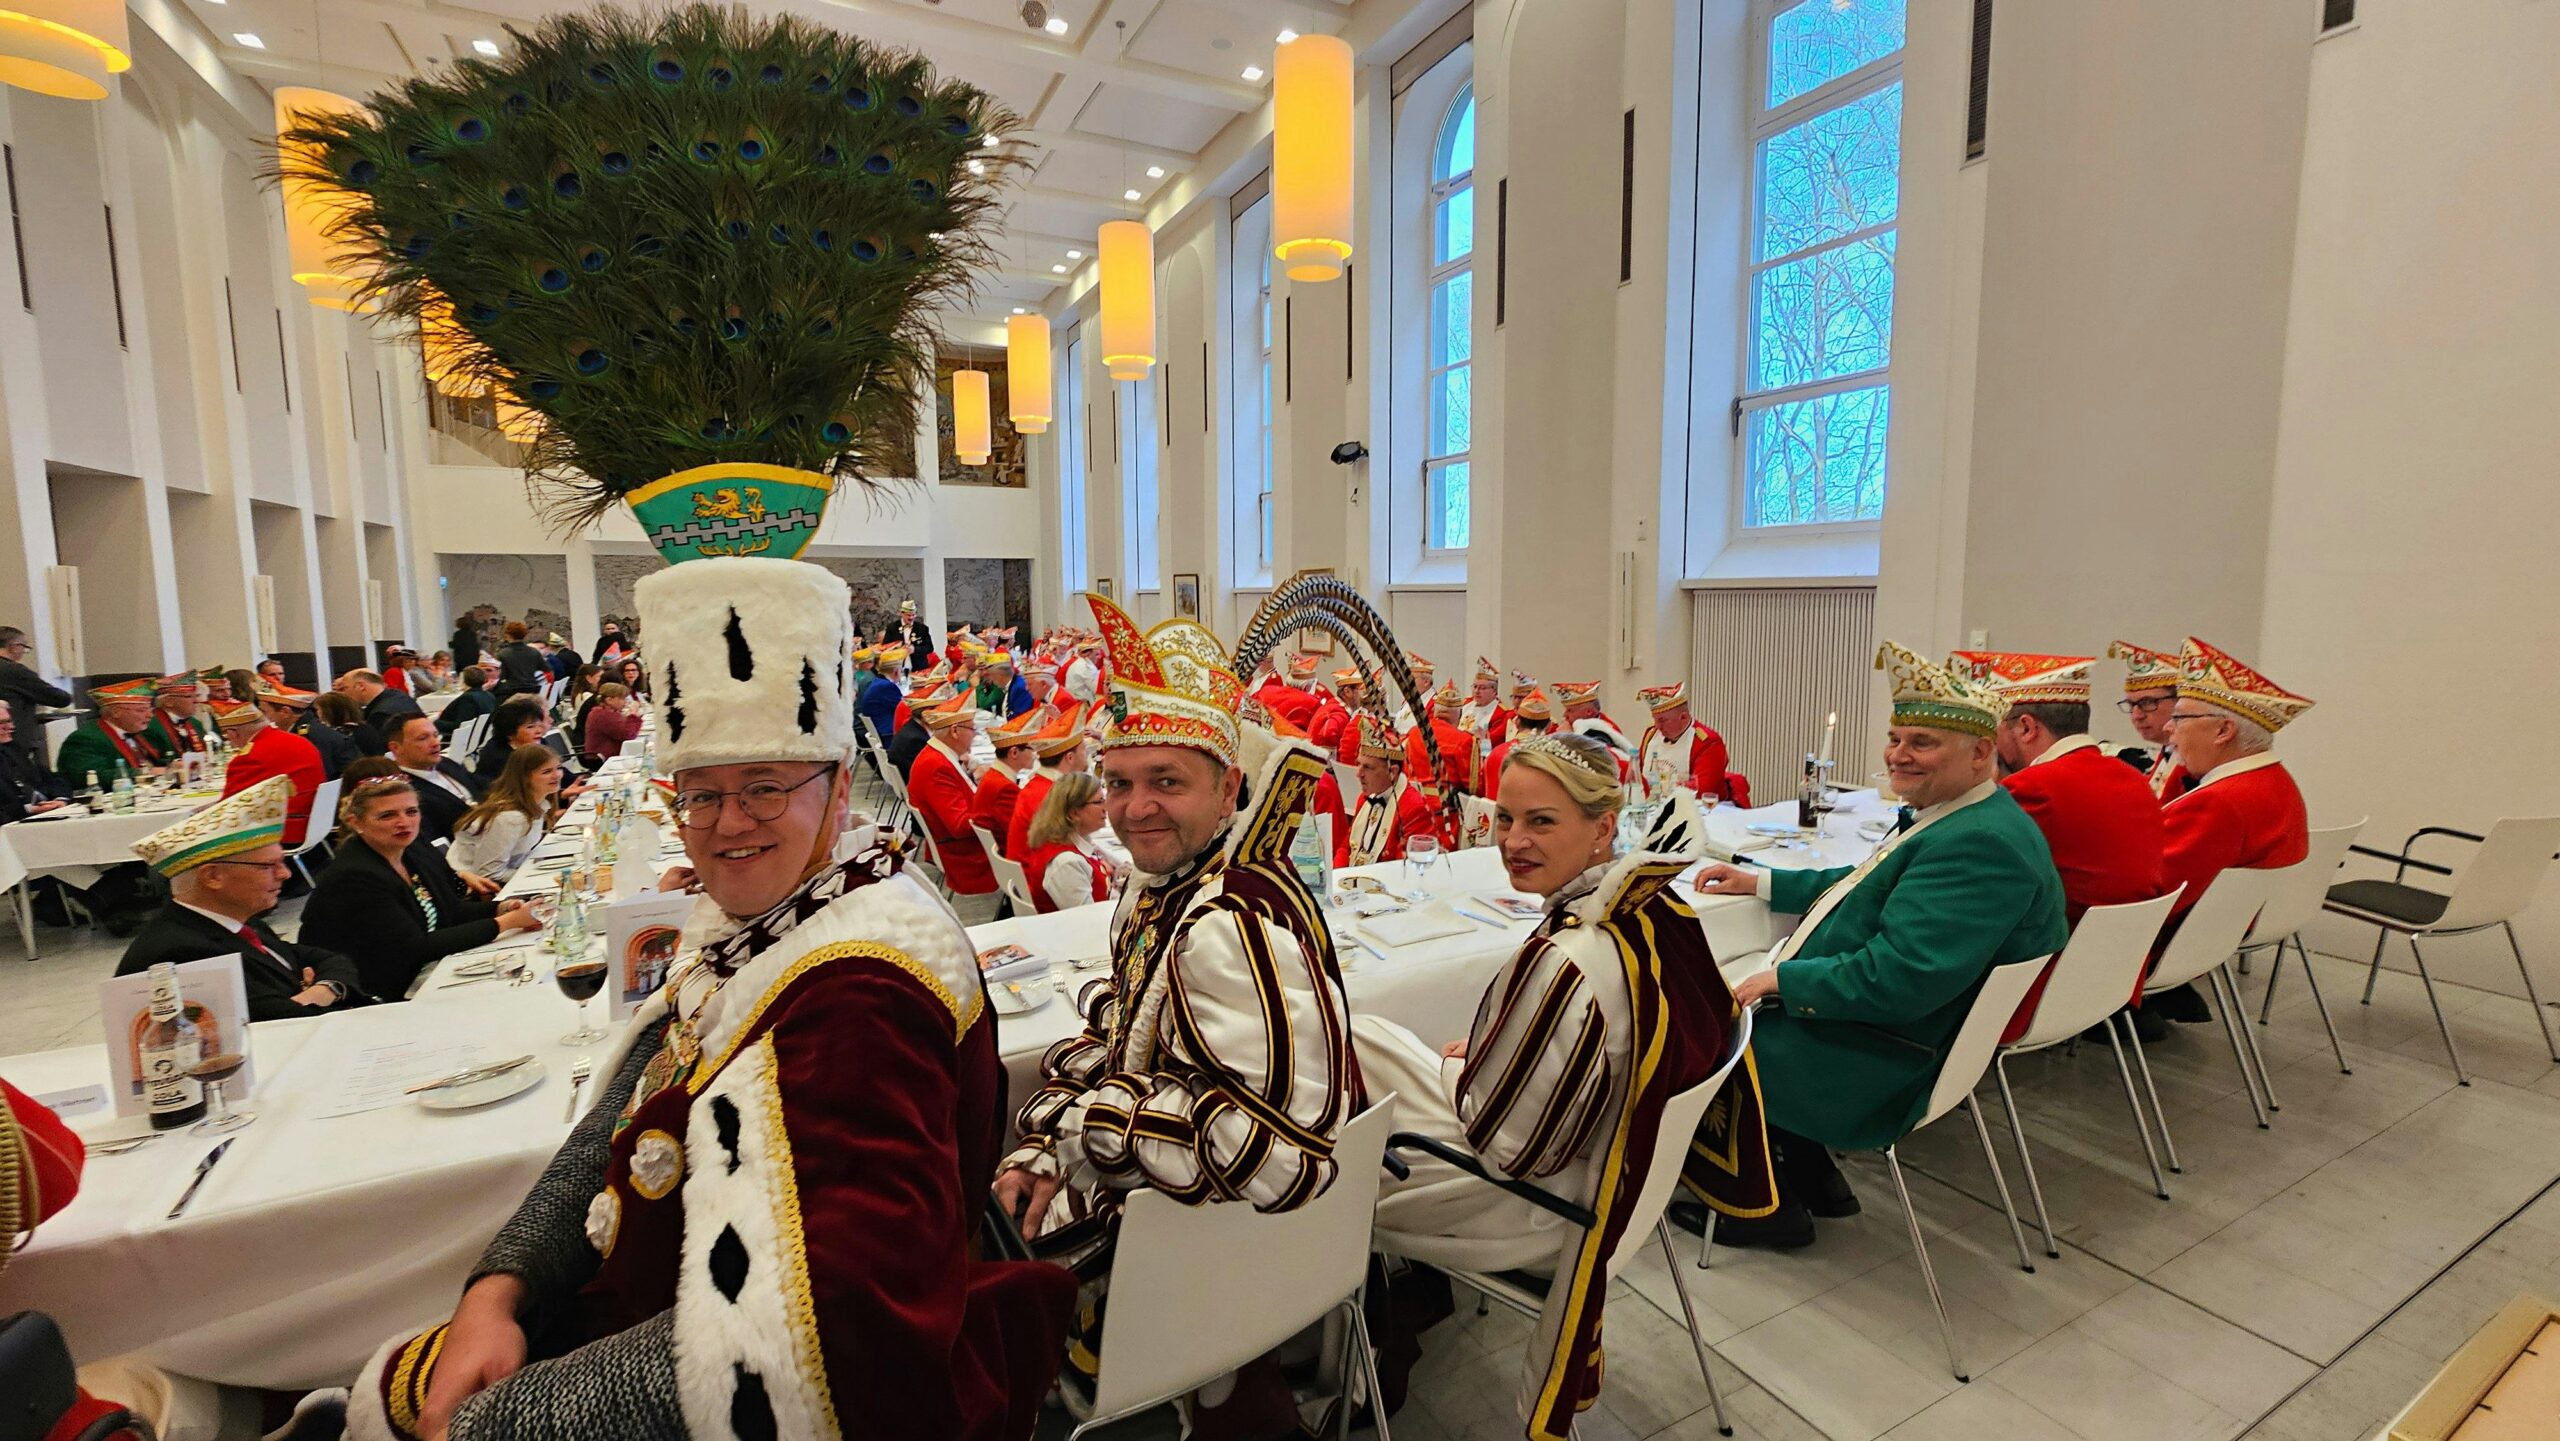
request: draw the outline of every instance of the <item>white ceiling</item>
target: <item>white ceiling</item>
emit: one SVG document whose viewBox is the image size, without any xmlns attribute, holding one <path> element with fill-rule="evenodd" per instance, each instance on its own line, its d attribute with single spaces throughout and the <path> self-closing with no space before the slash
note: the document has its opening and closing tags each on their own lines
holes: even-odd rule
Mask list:
<svg viewBox="0 0 2560 1441">
<path fill-rule="evenodd" d="M 1263 106 L 1270 82 L 1243 79 L 1248 66 L 1268 73 L 1280 30 L 1339 34 L 1350 20 L 1351 0 L 1038 0 L 1049 16 L 1067 22 L 1063 36 L 1026 24 L 1022 0 L 757 0 L 757 10 L 789 11 L 872 40 L 922 51 L 943 71 L 986 89 L 1024 120 L 1013 149 L 1027 162 L 1001 220 L 1001 264 L 981 280 L 975 310 L 997 318 L 1016 306 L 1036 308 L 1071 276 L 1054 270 L 1071 248 L 1091 253 L 1096 226 L 1109 219 L 1142 216 L 1161 188 L 1197 165 L 1201 153 L 1232 119 Z M 357 95 L 472 53 L 475 40 L 507 45 L 506 24 L 530 25 L 565 5 L 538 0 L 184 0 L 234 68 L 267 84 L 307 84 Z M 263 50 L 235 40 L 242 33 L 257 35 Z"/>
</svg>

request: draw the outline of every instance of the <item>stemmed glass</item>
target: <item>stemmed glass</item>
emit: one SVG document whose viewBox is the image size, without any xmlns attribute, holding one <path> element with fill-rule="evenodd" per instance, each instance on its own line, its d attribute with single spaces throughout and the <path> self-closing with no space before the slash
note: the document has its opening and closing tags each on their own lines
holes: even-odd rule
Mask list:
<svg viewBox="0 0 2560 1441">
<path fill-rule="evenodd" d="M 560 1038 L 563 1045 L 584 1046 L 605 1038 L 606 1032 L 593 1026 L 589 1020 L 589 1004 L 603 987 L 609 967 L 603 959 L 563 960 L 555 969 L 554 980 L 560 991 L 578 1004 L 579 1027 Z"/>
<path fill-rule="evenodd" d="M 238 1130 L 254 1122 L 257 1116 L 254 1112 L 231 1109 L 225 1095 L 225 1082 L 243 1068 L 247 1058 L 244 1051 L 235 1051 L 201 1056 L 189 1069 L 189 1074 L 204 1083 L 207 1105 L 206 1116 L 188 1129 L 190 1134 L 220 1134 Z"/>
<path fill-rule="evenodd" d="M 1442 850 L 1437 836 L 1417 835 L 1407 839 L 1403 858 L 1408 885 L 1420 885 L 1418 877 L 1425 876 L 1440 856 Z"/>
</svg>

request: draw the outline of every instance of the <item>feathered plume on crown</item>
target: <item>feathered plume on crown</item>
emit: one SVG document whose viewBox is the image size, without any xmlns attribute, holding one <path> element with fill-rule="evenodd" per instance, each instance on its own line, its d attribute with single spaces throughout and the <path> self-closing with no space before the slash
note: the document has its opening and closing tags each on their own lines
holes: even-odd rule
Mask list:
<svg viewBox="0 0 2560 1441">
<path fill-rule="evenodd" d="M 1341 642 L 1359 670 L 1381 718 L 1389 707 L 1380 677 L 1392 682 L 1418 721 L 1430 715 L 1430 697 L 1387 623 L 1362 594 L 1335 575 L 1303 571 L 1274 589 L 1249 621 L 1235 648 L 1235 662 L 1240 672 L 1250 673 L 1278 644 L 1305 628 L 1320 630 Z M 1443 759 L 1429 726 L 1418 727 L 1430 758 L 1430 775 L 1439 775 Z"/>
<path fill-rule="evenodd" d="M 1011 162 L 986 144 L 1014 119 L 974 86 L 937 79 L 928 63 L 790 16 L 750 17 L 743 7 L 695 5 L 647 16 L 608 8 L 565 13 L 515 37 L 505 61 L 464 60 L 370 98 L 370 112 L 305 113 L 281 140 L 273 177 L 311 186 L 336 210 L 331 240 L 365 277 L 358 304 L 438 329 L 438 372 L 521 404 L 541 421 L 526 464 L 537 502 L 552 520 L 574 527 L 656 481 L 707 465 L 768 465 L 868 485 L 915 431 L 920 396 L 934 366 L 927 311 L 963 293 L 986 260 L 999 180 Z M 727 492 L 712 506 L 761 510 L 756 497 Z"/>
</svg>

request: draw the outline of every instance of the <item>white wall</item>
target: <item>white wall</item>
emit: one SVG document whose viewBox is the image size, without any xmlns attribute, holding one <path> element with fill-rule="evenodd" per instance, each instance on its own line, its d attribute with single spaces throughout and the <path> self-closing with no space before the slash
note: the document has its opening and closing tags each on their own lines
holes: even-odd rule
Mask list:
<svg viewBox="0 0 2560 1441">
<path fill-rule="evenodd" d="M 2551 320 L 2560 313 L 2560 92 L 2550 83 L 2560 47 L 2560 7 L 2512 0 L 2439 0 L 2424 6 L 2366 4 L 2358 28 L 2315 47 L 2268 546 L 2263 649 L 2269 672 L 2320 702 L 2281 742 L 2319 821 L 2371 816 L 2365 843 L 2390 847 L 2422 824 L 2483 830 L 2499 817 L 2560 810 L 2560 779 L 2544 761 L 2560 706 L 2560 576 L 2550 562 L 2560 511 L 2552 457 L 2560 452 L 2560 337 Z M 2437 973 L 2517 993 L 2515 968 L 2495 934 L 2428 947 Z M 2548 999 L 2560 994 L 2560 888 L 2548 884 L 2520 932 Z M 2368 955 L 2370 929 L 2332 926 L 2317 933 L 2325 949 Z"/>
</svg>

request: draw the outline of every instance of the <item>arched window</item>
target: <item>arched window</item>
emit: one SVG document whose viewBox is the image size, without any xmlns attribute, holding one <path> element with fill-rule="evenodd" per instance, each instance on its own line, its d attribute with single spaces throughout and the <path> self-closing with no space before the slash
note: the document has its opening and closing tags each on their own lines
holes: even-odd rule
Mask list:
<svg viewBox="0 0 2560 1441">
<path fill-rule="evenodd" d="M 1475 155 L 1475 101 L 1471 82 L 1461 87 L 1445 112 L 1433 142 L 1429 192 L 1428 327 L 1425 350 L 1428 409 L 1424 486 L 1425 546 L 1432 550 L 1463 550 L 1469 544 L 1471 499 L 1471 385 L 1474 212 L 1472 183 Z"/>
</svg>

